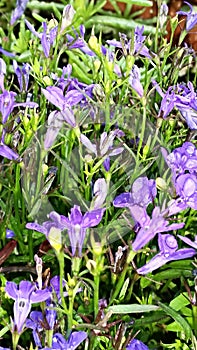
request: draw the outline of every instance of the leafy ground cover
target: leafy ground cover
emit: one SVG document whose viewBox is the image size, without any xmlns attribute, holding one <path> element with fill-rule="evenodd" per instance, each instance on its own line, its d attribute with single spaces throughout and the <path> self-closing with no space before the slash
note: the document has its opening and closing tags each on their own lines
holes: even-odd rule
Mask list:
<svg viewBox="0 0 197 350">
<path fill-rule="evenodd" d="M 23 0 L 15 2 L 1 0 L 0 5 L 0 111 L 1 115 L 0 180 L 0 266 L 0 349 L 125 349 L 129 350 L 164 349 L 197 349 L 197 266 L 195 260 L 197 245 L 196 235 L 197 215 L 197 162 L 196 131 L 197 127 L 196 52 L 185 40 L 197 22 L 197 10 L 187 1 L 172 19 L 168 14 L 168 1 L 155 1 L 158 10 L 157 17 L 145 19 L 138 17 L 153 3 L 147 0 L 125 1 L 123 14 L 117 3 L 112 1 L 115 12 L 105 10 L 106 1 L 41 2 Z M 174 36 L 184 19 L 184 25 L 175 44 Z M 137 15 L 131 11 L 134 5 L 142 6 Z"/>
</svg>

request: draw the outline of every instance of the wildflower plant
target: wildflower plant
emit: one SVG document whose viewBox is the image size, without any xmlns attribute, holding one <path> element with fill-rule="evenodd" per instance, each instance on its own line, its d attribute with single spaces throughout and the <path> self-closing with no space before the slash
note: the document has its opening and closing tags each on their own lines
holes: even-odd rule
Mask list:
<svg viewBox="0 0 197 350">
<path fill-rule="evenodd" d="M 135 12 L 135 5 L 141 6 L 140 16 L 144 15 L 145 8 L 153 6 L 150 0 L 137 0 L 134 5 L 127 4 L 123 14 L 114 1 L 114 13 L 106 11 L 105 1 L 70 2 L 66 5 L 61 1 L 54 2 L 16 1 L 15 7 L 2 1 L 1 11 L 0 50 L 0 175 L 0 282 L 0 329 L 1 349 L 124 349 L 197 349 L 197 303 L 195 258 L 196 254 L 197 166 L 196 128 L 197 124 L 196 53 L 183 40 L 196 23 L 195 7 L 188 3 L 169 20 L 171 1 L 152 1 L 159 12 L 152 21 L 140 20 Z M 177 46 L 174 39 L 175 32 L 179 25 L 177 16 L 186 16 L 186 28 L 182 31 Z M 165 26 L 171 26 L 170 38 L 166 37 Z M 190 12 L 185 12 L 186 6 L 190 6 Z"/>
</svg>

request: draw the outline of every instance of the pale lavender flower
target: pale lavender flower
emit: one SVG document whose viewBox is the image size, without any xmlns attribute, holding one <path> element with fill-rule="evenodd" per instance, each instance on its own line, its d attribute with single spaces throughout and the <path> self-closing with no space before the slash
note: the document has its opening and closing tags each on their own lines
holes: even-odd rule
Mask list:
<svg viewBox="0 0 197 350">
<path fill-rule="evenodd" d="M 58 26 L 52 26 L 54 27 L 49 29 L 49 27 L 46 22 L 44 22 L 42 23 L 43 31 L 42 33 L 38 33 L 33 26 L 28 20 L 25 20 L 25 22 L 29 30 L 37 37 L 41 40 L 41 42 L 43 49 L 45 57 L 49 57 L 50 51 L 51 48 L 56 38 L 58 29 Z"/>
<path fill-rule="evenodd" d="M 71 109 L 70 108 L 66 108 L 61 112 L 56 110 L 50 113 L 48 117 L 47 124 L 47 131 L 45 135 L 44 142 L 44 147 L 45 149 L 49 149 L 53 144 L 56 138 L 64 123 L 65 122 L 69 124 L 70 126 L 75 127 L 76 125 L 75 118 Z"/>
<path fill-rule="evenodd" d="M 185 224 L 183 223 L 174 223 L 169 225 L 169 220 L 165 219 L 163 215 L 167 214 L 167 209 L 165 212 L 161 212 L 160 208 L 158 207 L 153 208 L 152 217 L 151 219 L 147 214 L 146 219 L 138 232 L 134 241 L 132 244 L 132 250 L 137 251 L 145 246 L 151 240 L 155 237 L 157 233 L 166 232 L 183 228 Z"/>
<path fill-rule="evenodd" d="M 185 3 L 189 6 L 190 10 L 189 12 L 182 11 L 178 11 L 177 13 L 178 15 L 182 15 L 187 17 L 186 22 L 186 31 L 190 31 L 197 23 L 197 13 L 193 11 L 192 5 L 186 1 L 183 2 Z"/>
<path fill-rule="evenodd" d="M 13 64 L 14 70 L 16 75 L 17 75 L 18 80 L 20 89 L 20 91 L 27 91 L 28 87 L 29 79 L 29 73 L 31 69 L 31 67 L 28 63 L 24 63 L 22 68 L 20 68 L 15 60 L 14 59 Z"/>
<path fill-rule="evenodd" d="M 26 7 L 29 0 L 17 0 L 16 3 L 16 7 L 12 13 L 10 23 L 12 25 L 21 17 L 24 12 Z"/>
<path fill-rule="evenodd" d="M 168 7 L 166 3 L 162 3 L 159 10 L 159 22 L 161 30 L 163 29 L 165 24 L 167 20 L 168 11 Z"/>
<path fill-rule="evenodd" d="M 93 209 L 97 209 L 101 208 L 106 198 L 107 194 L 107 189 L 108 191 L 107 184 L 104 178 L 99 178 L 101 179 L 96 180 L 94 184 L 93 191 L 94 196 L 93 199 Z"/>
<path fill-rule="evenodd" d="M 6 65 L 5 61 L 1 58 L 0 59 L 0 88 L 3 92 L 4 88 L 4 77 L 6 74 Z"/>
<path fill-rule="evenodd" d="M 73 6 L 69 4 L 64 7 L 62 16 L 61 23 L 60 34 L 62 34 L 68 26 L 69 27 L 72 23 L 73 19 L 76 12 L 73 7 Z"/>
<path fill-rule="evenodd" d="M 106 171 L 109 171 L 109 167 L 106 163 L 106 161 L 110 161 L 107 159 L 111 156 L 114 156 L 119 154 L 123 152 L 124 148 L 119 146 L 117 147 L 113 146 L 114 141 L 115 137 L 120 137 L 124 136 L 124 134 L 121 130 L 117 129 L 109 132 L 111 133 L 107 134 L 107 132 L 103 132 L 100 137 L 100 142 L 98 143 L 92 143 L 85 135 L 81 134 L 80 139 L 84 146 L 88 149 L 90 153 L 94 153 L 96 157 L 103 157 L 107 158 L 105 159 L 103 164 L 105 168 Z"/>
<path fill-rule="evenodd" d="M 127 345 L 126 350 L 149 350 L 149 349 L 144 343 L 139 340 L 135 339 L 134 339 Z"/>
<path fill-rule="evenodd" d="M 140 97 L 142 97 L 144 93 L 142 83 L 141 85 L 140 78 L 140 71 L 138 67 L 136 66 L 138 65 L 133 65 L 133 66 L 130 73 L 129 82 L 131 86 L 137 93 Z"/>
<path fill-rule="evenodd" d="M 167 262 L 185 259 L 190 258 L 196 255 L 196 250 L 195 250 L 191 248 L 178 249 L 178 245 L 177 241 L 174 236 L 169 234 L 165 234 L 163 235 L 159 234 L 158 241 L 160 252 L 156 255 L 145 265 L 137 270 L 137 273 L 140 274 L 144 275 L 153 271 L 166 264 Z"/>
<path fill-rule="evenodd" d="M 2 124 L 4 124 L 6 123 L 9 116 L 15 107 L 21 107 L 19 106 L 33 108 L 38 107 L 38 104 L 33 102 L 27 101 L 29 102 L 19 103 L 15 102 L 15 98 L 17 94 L 15 92 L 4 90 L 2 94 L 0 94 L 0 111 L 2 115 Z"/>
<path fill-rule="evenodd" d="M 51 295 L 51 293 L 47 290 L 37 290 L 36 285 L 28 281 L 21 281 L 19 285 L 19 286 L 15 284 L 17 283 L 11 282 L 7 282 L 6 285 L 5 290 L 6 292 L 9 296 L 10 297 L 15 300 L 14 305 L 14 327 L 13 331 L 15 331 L 16 330 L 19 335 L 22 331 L 29 313 L 31 309 L 31 304 L 34 303 L 38 303 L 47 300 Z"/>
</svg>

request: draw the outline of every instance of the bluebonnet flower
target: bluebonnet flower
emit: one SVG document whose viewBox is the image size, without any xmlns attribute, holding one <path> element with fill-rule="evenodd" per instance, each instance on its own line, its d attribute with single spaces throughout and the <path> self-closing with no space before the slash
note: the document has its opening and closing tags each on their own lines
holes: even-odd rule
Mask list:
<svg viewBox="0 0 197 350">
<path fill-rule="evenodd" d="M 53 335 L 52 348 L 44 348 L 40 350 L 56 350 L 54 349 L 61 350 L 75 350 L 87 337 L 87 333 L 83 331 L 79 331 L 77 332 L 72 332 L 69 337 L 68 340 L 65 339 L 62 334 L 58 333 L 56 333 Z"/>
<path fill-rule="evenodd" d="M 116 207 L 122 207 L 120 208 L 128 207 L 130 210 L 131 214 L 135 221 L 135 223 L 139 223 L 142 227 L 144 223 L 148 218 L 146 211 L 147 206 L 153 201 L 156 196 L 157 192 L 156 188 L 156 184 L 155 180 L 150 179 L 149 181 L 147 177 L 140 177 L 134 181 L 131 192 L 126 192 L 119 195 L 114 199 L 113 204 Z"/>
<path fill-rule="evenodd" d="M 14 70 L 16 75 L 17 75 L 18 80 L 21 93 L 23 91 L 27 91 L 28 87 L 29 79 L 29 73 L 31 69 L 31 67 L 28 63 L 24 63 L 22 69 L 20 68 L 19 67 L 16 61 L 14 59 L 13 64 Z"/>
<path fill-rule="evenodd" d="M 3 92 L 4 88 L 4 77 L 6 73 L 6 65 L 5 61 L 1 58 L 0 59 L 0 88 Z"/>
<path fill-rule="evenodd" d="M 55 41 L 57 35 L 58 27 L 54 21 L 55 20 L 51 20 L 47 26 L 47 23 L 45 22 L 42 23 L 43 31 L 42 33 L 38 33 L 33 26 L 28 20 L 25 20 L 25 22 L 30 31 L 37 37 L 41 40 L 41 42 L 43 49 L 45 57 L 49 57 L 51 47 Z"/>
<path fill-rule="evenodd" d="M 16 2 L 16 6 L 13 12 L 12 13 L 10 23 L 12 25 L 21 17 L 24 12 L 26 7 L 29 0 L 17 0 Z"/>
<path fill-rule="evenodd" d="M 175 260 L 180 260 L 193 257 L 195 254 L 196 256 L 196 252 L 193 248 L 188 248 L 178 249 L 178 245 L 177 241 L 173 235 L 167 234 L 161 235 L 163 234 L 159 234 L 158 241 L 160 252 L 153 257 L 147 264 L 137 270 L 137 273 L 143 275 L 151 272 L 166 264 L 168 262 Z"/>
<path fill-rule="evenodd" d="M 106 171 L 109 171 L 109 157 L 117 155 L 123 152 L 124 148 L 119 146 L 117 147 L 113 146 L 114 141 L 115 137 L 120 137 L 124 136 L 124 134 L 121 130 L 117 129 L 112 131 L 110 131 L 108 135 L 107 132 L 103 132 L 100 137 L 100 142 L 98 143 L 92 143 L 85 135 L 81 134 L 80 139 L 84 146 L 88 149 L 90 153 L 94 153 L 97 157 L 104 157 L 107 159 L 105 159 L 103 164 L 105 168 Z"/>
<path fill-rule="evenodd" d="M 177 86 L 170 86 L 166 92 L 167 93 L 163 93 L 161 89 L 157 83 L 153 79 L 152 82 L 158 92 L 162 96 L 162 100 L 160 108 L 158 115 L 160 117 L 166 118 L 170 113 L 175 106 L 179 110 L 182 116 L 185 120 L 189 128 L 195 130 L 197 129 L 197 95 L 191 82 L 188 82 L 187 85 L 183 84 L 177 84 Z"/>
<path fill-rule="evenodd" d="M 177 13 L 178 15 L 182 15 L 187 17 L 186 22 L 186 31 L 190 31 L 197 23 L 197 13 L 193 11 L 192 5 L 186 1 L 183 2 L 185 3 L 189 6 L 190 10 L 189 12 L 182 11 L 178 11 Z"/>
<path fill-rule="evenodd" d="M 144 343 L 139 340 L 135 339 L 134 339 L 127 345 L 126 350 L 149 350 L 149 349 Z"/>
<path fill-rule="evenodd" d="M 47 290 L 37 290 L 36 285 L 28 281 L 21 281 L 18 287 L 15 282 L 7 282 L 6 285 L 5 290 L 6 292 L 9 296 L 10 297 L 15 300 L 14 305 L 14 331 L 16 330 L 19 335 L 22 332 L 25 322 L 31 309 L 31 304 L 34 303 L 38 303 L 47 300 L 51 295 L 51 293 Z"/>
<path fill-rule="evenodd" d="M 138 65 L 133 65 L 133 66 L 131 70 L 129 78 L 129 82 L 131 86 L 137 93 L 140 97 L 142 97 L 144 92 L 143 89 L 143 87 L 140 81 L 140 71 L 138 67 L 136 66 Z"/>
</svg>

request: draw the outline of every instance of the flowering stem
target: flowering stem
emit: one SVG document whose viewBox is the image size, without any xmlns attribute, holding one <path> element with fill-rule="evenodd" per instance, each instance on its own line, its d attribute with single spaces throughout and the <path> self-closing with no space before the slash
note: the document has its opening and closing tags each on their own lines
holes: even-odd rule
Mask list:
<svg viewBox="0 0 197 350">
<path fill-rule="evenodd" d="M 95 319 L 96 319 L 99 309 L 99 291 L 100 277 L 100 273 L 98 273 L 98 274 L 94 276 L 94 315 Z"/>
<path fill-rule="evenodd" d="M 192 305 L 192 311 L 193 323 L 193 327 L 195 336 L 197 336 L 197 305 Z"/>
<path fill-rule="evenodd" d="M 19 335 L 15 330 L 12 334 L 12 338 L 13 350 L 16 350 L 17 348 L 18 342 L 20 337 L 20 333 Z"/>
<path fill-rule="evenodd" d="M 60 273 L 60 291 L 61 303 L 64 309 L 65 313 L 69 314 L 68 313 L 68 311 L 65 301 L 63 291 L 63 287 L 64 271 L 64 255 L 63 251 L 58 252 L 60 253 L 56 252 L 56 253 L 59 265 Z"/>
</svg>

